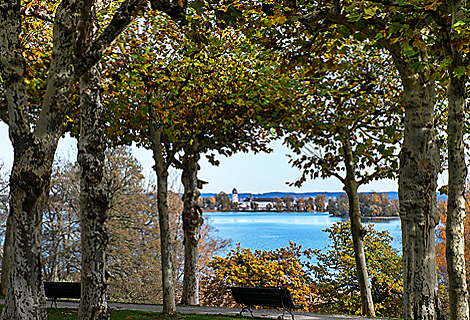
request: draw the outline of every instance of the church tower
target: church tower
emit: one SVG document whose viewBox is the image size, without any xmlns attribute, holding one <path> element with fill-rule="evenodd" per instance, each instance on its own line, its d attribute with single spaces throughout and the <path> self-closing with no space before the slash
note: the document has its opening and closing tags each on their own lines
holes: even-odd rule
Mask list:
<svg viewBox="0 0 470 320">
<path fill-rule="evenodd" d="M 235 187 L 232 191 L 232 202 L 234 203 L 238 203 L 239 201 L 238 196 L 238 192 Z"/>
</svg>

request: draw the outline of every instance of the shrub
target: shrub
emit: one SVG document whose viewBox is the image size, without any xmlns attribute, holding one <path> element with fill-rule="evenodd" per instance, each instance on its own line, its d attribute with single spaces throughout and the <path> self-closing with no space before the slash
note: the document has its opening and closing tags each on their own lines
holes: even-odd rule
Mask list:
<svg viewBox="0 0 470 320">
<path fill-rule="evenodd" d="M 313 250 L 318 262 L 314 268 L 314 276 L 318 294 L 312 305 L 315 311 L 334 313 L 361 314 L 360 292 L 357 277 L 350 225 L 349 221 L 335 223 L 332 227 L 324 230 L 329 233 L 330 244 L 327 253 L 319 250 Z M 375 309 L 377 316 L 388 317 L 399 317 L 402 313 L 403 284 L 402 277 L 402 259 L 398 252 L 391 247 L 392 239 L 388 231 L 379 232 L 373 229 L 373 225 L 366 223 L 364 227 L 366 234 L 364 238 L 364 248 Z"/>
<path fill-rule="evenodd" d="M 235 306 L 234 302 L 228 288 L 232 286 L 275 287 L 288 288 L 291 293 L 295 303 L 305 305 L 307 311 L 307 306 L 312 302 L 315 294 L 315 288 L 312 277 L 312 266 L 306 260 L 311 258 L 312 250 L 303 250 L 294 243 L 290 242 L 289 246 L 271 251 L 263 251 L 257 250 L 253 252 L 249 249 L 241 248 L 237 243 L 237 248 L 230 251 L 226 257 L 215 256 L 209 265 L 213 272 L 213 276 L 202 279 L 203 293 L 202 303 L 207 305 L 228 306 Z"/>
</svg>

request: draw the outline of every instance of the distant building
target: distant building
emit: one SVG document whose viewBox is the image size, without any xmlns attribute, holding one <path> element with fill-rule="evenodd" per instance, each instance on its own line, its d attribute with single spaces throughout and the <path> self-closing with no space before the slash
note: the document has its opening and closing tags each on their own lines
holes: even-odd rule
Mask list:
<svg viewBox="0 0 470 320">
<path fill-rule="evenodd" d="M 243 200 L 239 205 L 239 209 L 243 210 L 268 211 L 275 209 L 275 198 L 255 198 L 254 199 L 252 195 L 251 196 L 244 199 Z"/>
<path fill-rule="evenodd" d="M 233 203 L 237 203 L 239 202 L 238 193 L 237 189 L 235 188 L 233 188 L 232 193 L 232 201 Z"/>
</svg>

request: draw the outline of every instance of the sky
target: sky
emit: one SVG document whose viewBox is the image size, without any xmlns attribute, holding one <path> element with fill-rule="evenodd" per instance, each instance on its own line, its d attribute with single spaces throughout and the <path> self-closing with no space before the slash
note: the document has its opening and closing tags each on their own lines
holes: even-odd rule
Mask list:
<svg viewBox="0 0 470 320">
<path fill-rule="evenodd" d="M 275 151 L 269 154 L 261 153 L 255 154 L 251 153 L 239 153 L 230 157 L 218 156 L 220 163 L 219 167 L 215 167 L 208 163 L 205 157 L 201 158 L 200 165 L 199 178 L 210 183 L 204 186 L 203 193 L 218 193 L 222 191 L 230 194 L 234 187 L 241 193 L 260 193 L 272 191 L 297 192 L 332 191 L 342 191 L 342 184 L 335 178 L 314 180 L 305 182 L 301 188 L 289 187 L 285 182 L 292 182 L 301 176 L 300 171 L 290 166 L 286 154 L 290 153 L 289 149 L 282 145 L 281 141 L 276 141 L 270 145 Z M 0 159 L 4 162 L 7 169 L 11 169 L 13 158 L 12 147 L 8 135 L 8 127 L 0 122 Z M 139 160 L 143 167 L 145 176 L 152 180 L 155 176 L 152 167 L 154 163 L 151 151 L 133 147 L 132 150 L 135 157 Z M 68 137 L 60 141 L 56 157 L 71 159 L 76 159 L 76 140 Z M 359 192 L 374 191 L 398 191 L 397 181 L 391 180 L 380 180 L 360 187 Z M 444 183 L 440 177 L 440 184 Z"/>
</svg>

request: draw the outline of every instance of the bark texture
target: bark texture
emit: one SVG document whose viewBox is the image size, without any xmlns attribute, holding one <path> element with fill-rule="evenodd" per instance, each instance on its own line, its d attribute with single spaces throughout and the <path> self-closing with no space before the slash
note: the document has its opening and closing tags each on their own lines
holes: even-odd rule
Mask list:
<svg viewBox="0 0 470 320">
<path fill-rule="evenodd" d="M 12 258 L 11 256 L 12 248 L 13 230 L 10 224 L 12 220 L 7 218 L 7 226 L 5 232 L 5 238 L 3 246 L 3 253 L 1 269 L 1 283 L 0 287 L 1 291 L 1 294 L 6 295 L 7 288 L 9 287 L 9 271 L 11 267 Z"/>
<path fill-rule="evenodd" d="M 81 78 L 81 123 L 78 153 L 78 160 L 80 167 L 80 214 L 82 267 L 81 272 L 81 295 L 78 319 L 89 320 L 93 319 L 106 320 L 110 318 L 111 309 L 107 304 L 106 253 L 108 238 L 105 226 L 107 217 L 108 201 L 102 185 L 105 155 L 105 148 L 104 139 L 105 129 L 103 117 L 104 109 L 100 100 L 100 67 L 94 67 Z"/>
<path fill-rule="evenodd" d="M 404 319 L 440 319 L 440 311 L 437 282 L 434 239 L 435 227 L 439 222 L 439 216 L 436 205 L 437 174 L 440 166 L 438 148 L 435 140 L 433 108 L 435 101 L 435 92 L 433 84 L 424 72 L 418 74 L 412 72 L 412 68 L 401 60 L 395 57 L 395 63 L 401 74 L 404 88 L 404 94 L 403 105 L 405 109 L 404 130 L 404 139 L 400 157 L 399 182 L 399 190 L 400 212 L 402 231 L 404 279 Z"/>
<path fill-rule="evenodd" d="M 357 193 L 358 185 L 354 178 L 355 172 L 354 156 L 349 139 L 342 140 L 345 160 L 346 172 L 346 176 L 344 180 L 345 190 L 348 196 L 349 206 L 349 215 L 351 223 L 351 229 L 355 259 L 356 269 L 361 296 L 362 314 L 368 316 L 375 317 L 375 313 L 367 267 L 364 251 L 363 239 L 365 235 L 361 222 L 361 214 L 359 204 L 358 191 Z M 349 134 L 344 135 L 349 138 Z"/>
<path fill-rule="evenodd" d="M 448 207 L 446 225 L 446 257 L 449 282 L 449 301 L 451 320 L 469 320 L 468 295 L 464 251 L 465 247 L 464 230 L 464 223 L 466 215 L 465 208 L 465 183 L 467 175 L 467 168 L 465 162 L 465 149 L 463 140 L 464 114 L 466 95 L 465 84 L 468 78 L 463 75 L 459 77 L 454 74 L 454 70 L 463 65 L 462 53 L 454 46 L 450 44 L 450 51 L 453 61 L 449 68 L 450 80 L 447 93 L 448 104 Z M 451 1 L 452 7 L 452 26 L 456 21 L 465 20 L 466 15 L 463 10 L 466 6 L 466 1 Z"/>
<path fill-rule="evenodd" d="M 10 267 L 8 277 L 9 286 L 7 289 L 2 319 L 47 319 L 42 281 L 41 251 L 42 213 L 44 204 L 48 196 L 53 159 L 62 130 L 67 108 L 68 92 L 73 80 L 73 52 L 78 12 L 82 5 L 82 1 L 63 1 L 57 9 L 54 24 L 54 43 L 48 83 L 40 117 L 33 133 L 30 128 L 26 87 L 24 81 L 25 62 L 23 58 L 19 36 L 21 31 L 20 1 L 0 1 L 0 70 L 4 79 L 9 119 L 10 138 L 14 149 L 14 161 L 10 180 L 11 200 L 8 226 L 13 230 L 6 232 L 11 235 L 9 245 L 10 251 L 7 255 Z"/>
<path fill-rule="evenodd" d="M 150 127 L 153 155 L 155 163 L 154 169 L 157 175 L 157 199 L 159 215 L 159 220 L 161 243 L 162 286 L 163 298 L 163 314 L 172 314 L 176 313 L 175 293 L 173 275 L 173 267 L 171 234 L 168 203 L 168 162 L 165 160 L 161 137 L 162 128 L 156 123 L 154 109 L 150 109 Z"/>
<path fill-rule="evenodd" d="M 104 107 L 101 101 L 101 66 L 95 65 L 80 78 L 80 102 L 81 110 L 80 133 L 78 148 L 78 162 L 80 166 L 80 216 L 81 238 L 81 296 L 78 316 L 78 320 L 110 320 L 111 310 L 107 303 L 106 252 L 108 237 L 105 226 L 107 218 L 108 201 L 102 185 L 104 172 L 105 152 L 106 147 L 105 140 L 105 134 Z M 86 1 L 79 23 L 76 54 L 84 54 L 87 46 L 91 43 L 93 31 L 93 23 L 91 17 L 91 13 L 93 1 Z"/>
<path fill-rule="evenodd" d="M 45 155 L 38 150 L 39 146 L 29 148 L 27 154 L 23 155 L 19 159 L 15 156 L 14 163 L 20 162 L 24 165 L 14 165 L 10 180 L 10 211 L 8 224 L 11 229 L 10 256 L 7 293 L 3 310 L 2 319 L 47 319 L 46 304 L 42 280 L 41 250 L 42 230 L 42 213 L 49 189 L 51 171 L 46 169 L 51 167 L 47 165 L 37 166 L 29 165 L 40 159 L 42 163 L 48 162 L 52 166 L 52 156 L 44 159 Z"/>
<path fill-rule="evenodd" d="M 182 175 L 182 182 L 184 187 L 183 204 L 183 215 L 184 249 L 184 268 L 183 289 L 181 303 L 187 305 L 199 305 L 199 251 L 200 229 L 203 223 L 202 210 L 198 204 L 198 198 L 200 194 L 198 190 L 198 182 L 197 173 L 199 169 L 198 161 L 200 157 L 198 149 L 198 141 L 192 141 L 194 142 L 186 147 L 182 163 L 183 170 Z"/>
</svg>

